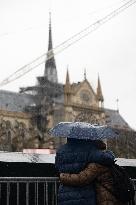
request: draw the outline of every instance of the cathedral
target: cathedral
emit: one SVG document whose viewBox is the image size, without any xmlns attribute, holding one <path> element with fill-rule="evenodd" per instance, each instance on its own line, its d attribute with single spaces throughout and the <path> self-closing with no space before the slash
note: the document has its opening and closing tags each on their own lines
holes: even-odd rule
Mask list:
<svg viewBox="0 0 136 205">
<path fill-rule="evenodd" d="M 52 32 L 51 20 L 50 18 L 49 27 L 49 34 L 47 58 L 46 57 L 44 72 L 42 76 L 38 76 L 36 85 L 28 87 L 20 87 L 20 91 L 18 93 L 2 90 L 0 90 L 0 150 L 5 151 L 22 151 L 23 149 L 36 148 L 43 148 L 56 149 L 65 142 L 65 139 L 55 139 L 48 134 L 48 130 L 61 121 L 81 121 L 103 125 L 106 124 L 120 131 L 120 137 L 113 141 L 107 142 L 107 145 L 121 157 L 135 157 L 136 153 L 134 148 L 136 143 L 136 134 L 122 117 L 118 110 L 109 109 L 104 107 L 104 97 L 99 76 L 98 75 L 97 89 L 94 90 L 87 78 L 85 70 L 84 73 L 83 82 L 71 83 L 70 80 L 70 74 L 67 69 L 65 84 L 58 83 L 57 68 L 53 51 Z"/>
</svg>

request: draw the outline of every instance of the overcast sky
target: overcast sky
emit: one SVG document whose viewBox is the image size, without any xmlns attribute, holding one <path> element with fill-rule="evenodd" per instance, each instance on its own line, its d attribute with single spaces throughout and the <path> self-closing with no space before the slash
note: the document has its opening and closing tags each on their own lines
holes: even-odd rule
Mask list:
<svg viewBox="0 0 136 205">
<path fill-rule="evenodd" d="M 86 67 L 87 78 L 95 90 L 96 88 L 98 73 L 99 73 L 102 88 L 105 101 L 104 102 L 105 108 L 117 109 L 116 99 L 119 99 L 119 110 L 124 119 L 130 124 L 130 126 L 136 129 L 136 105 L 136 33 L 136 4 L 135 4 L 117 16 L 83 39 L 56 56 L 56 60 L 59 82 L 64 83 L 66 74 L 67 66 L 69 69 L 70 79 L 71 83 L 81 81 L 84 79 L 84 70 Z M 33 60 L 47 51 L 48 41 L 49 10 L 52 14 L 52 23 L 53 43 L 54 47 L 105 15 L 113 9 L 116 8 L 127 0 L 51 0 L 0 0 L 0 82 L 21 67 Z M 23 77 L 5 86 L 0 88 L 5 90 L 18 91 L 20 87 L 31 85 L 35 85 L 36 81 L 36 76 L 42 76 L 44 72 L 44 63 L 42 66 L 38 67 Z"/>
</svg>

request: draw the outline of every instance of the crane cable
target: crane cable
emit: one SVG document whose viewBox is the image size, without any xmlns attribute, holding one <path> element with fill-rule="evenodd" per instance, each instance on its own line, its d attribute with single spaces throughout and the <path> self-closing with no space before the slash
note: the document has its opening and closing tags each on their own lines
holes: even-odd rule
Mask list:
<svg viewBox="0 0 136 205">
<path fill-rule="evenodd" d="M 34 60 L 31 62 L 27 64 L 22 67 L 5 79 L 0 83 L 0 86 L 3 86 L 11 82 L 12 82 L 21 77 L 35 68 L 44 63 L 45 63 L 45 56 L 47 61 L 48 60 L 50 59 L 67 48 L 74 44 L 83 38 L 87 36 L 91 33 L 99 28 L 99 27 L 107 22 L 131 6 L 136 3 L 136 0 L 129 0 L 129 1 L 125 3 L 121 6 L 119 7 L 115 10 L 111 12 L 107 15 L 100 19 L 95 22 L 79 32 L 57 46 L 51 50 L 38 57 Z"/>
</svg>

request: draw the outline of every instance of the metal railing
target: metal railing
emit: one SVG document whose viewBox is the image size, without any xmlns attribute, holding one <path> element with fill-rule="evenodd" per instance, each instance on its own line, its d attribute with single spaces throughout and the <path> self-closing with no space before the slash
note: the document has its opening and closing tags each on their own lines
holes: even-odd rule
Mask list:
<svg viewBox="0 0 136 205">
<path fill-rule="evenodd" d="M 57 205 L 57 190 L 59 182 L 57 177 L 0 177 L 0 205 Z"/>
<path fill-rule="evenodd" d="M 0 177 L 0 205 L 57 205 L 57 191 L 59 183 L 59 181 L 58 177 Z M 133 180 L 135 184 L 136 186 L 136 179 Z"/>
</svg>

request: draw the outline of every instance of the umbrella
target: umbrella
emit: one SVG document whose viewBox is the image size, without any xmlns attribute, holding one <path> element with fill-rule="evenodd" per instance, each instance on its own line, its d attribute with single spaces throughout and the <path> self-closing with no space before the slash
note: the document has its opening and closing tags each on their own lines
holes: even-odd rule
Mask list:
<svg viewBox="0 0 136 205">
<path fill-rule="evenodd" d="M 50 134 L 56 137 L 63 137 L 79 139 L 99 140 L 104 139 L 108 139 L 119 136 L 118 135 L 118 133 L 110 127 L 109 127 L 106 125 L 99 125 L 82 122 L 60 122 L 49 131 Z"/>
</svg>

